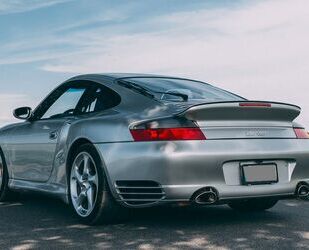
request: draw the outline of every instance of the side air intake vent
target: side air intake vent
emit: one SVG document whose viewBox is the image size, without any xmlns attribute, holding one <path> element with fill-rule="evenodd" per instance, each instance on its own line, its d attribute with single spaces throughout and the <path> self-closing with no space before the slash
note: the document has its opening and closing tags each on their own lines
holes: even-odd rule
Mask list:
<svg viewBox="0 0 309 250">
<path fill-rule="evenodd" d="M 153 203 L 161 200 L 165 198 L 165 193 L 160 184 L 156 182 L 152 181 L 116 181 L 116 189 L 122 201 L 129 205 L 145 205 Z"/>
</svg>

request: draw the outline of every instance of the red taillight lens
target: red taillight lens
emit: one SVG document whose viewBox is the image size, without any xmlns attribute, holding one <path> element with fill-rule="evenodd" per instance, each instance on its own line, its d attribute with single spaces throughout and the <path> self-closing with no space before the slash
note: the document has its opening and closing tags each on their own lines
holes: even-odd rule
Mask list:
<svg viewBox="0 0 309 250">
<path fill-rule="evenodd" d="M 206 138 L 202 132 L 199 128 L 158 128 L 156 129 L 134 129 L 130 130 L 131 133 L 135 141 L 154 141 L 175 140 L 206 140 Z"/>
<path fill-rule="evenodd" d="M 271 103 L 267 103 L 253 102 L 250 102 L 246 103 L 240 103 L 239 106 L 242 107 L 272 107 Z"/>
<path fill-rule="evenodd" d="M 294 132 L 295 132 L 297 138 L 300 139 L 309 139 L 309 135 L 307 131 L 303 128 L 294 128 Z"/>
</svg>

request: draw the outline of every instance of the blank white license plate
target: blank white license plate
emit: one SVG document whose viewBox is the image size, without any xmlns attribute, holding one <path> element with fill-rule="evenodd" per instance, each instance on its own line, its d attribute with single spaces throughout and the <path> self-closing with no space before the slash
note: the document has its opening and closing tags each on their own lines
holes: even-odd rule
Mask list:
<svg viewBox="0 0 309 250">
<path fill-rule="evenodd" d="M 243 184 L 267 184 L 274 183 L 278 182 L 277 165 L 275 164 L 260 164 L 258 165 L 243 165 L 242 164 L 241 169 Z"/>
</svg>

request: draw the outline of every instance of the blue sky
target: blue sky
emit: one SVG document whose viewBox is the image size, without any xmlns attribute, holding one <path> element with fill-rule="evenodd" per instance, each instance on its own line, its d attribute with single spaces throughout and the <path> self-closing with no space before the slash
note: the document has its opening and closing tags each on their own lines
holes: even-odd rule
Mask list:
<svg viewBox="0 0 309 250">
<path fill-rule="evenodd" d="M 296 103 L 303 107 L 304 113 L 301 119 L 309 128 L 309 105 L 307 101 L 309 57 L 308 46 L 309 4 L 308 0 L 208 0 L 201 1 L 193 0 L 143 0 L 137 1 L 77 0 L 0 0 L 0 104 L 3 109 L 0 113 L 0 125 L 13 121 L 10 110 L 21 105 L 29 105 L 33 107 L 54 87 L 69 77 L 81 73 L 106 72 L 135 72 L 156 73 L 190 77 L 210 82 L 252 99 L 266 99 Z"/>
</svg>

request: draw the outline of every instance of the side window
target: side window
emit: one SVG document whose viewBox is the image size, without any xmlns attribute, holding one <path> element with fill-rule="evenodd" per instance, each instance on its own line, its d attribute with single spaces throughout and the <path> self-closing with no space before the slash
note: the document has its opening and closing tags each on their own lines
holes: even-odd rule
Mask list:
<svg viewBox="0 0 309 250">
<path fill-rule="evenodd" d="M 65 116 L 69 115 L 73 115 L 78 104 L 86 89 L 85 87 L 68 87 L 61 95 L 56 98 L 45 112 L 41 117 L 41 119 L 56 118 Z"/>
<path fill-rule="evenodd" d="M 103 86 L 94 86 L 94 87 L 85 97 L 84 101 L 82 101 L 81 106 L 79 109 L 81 113 L 86 113 L 102 111 L 116 106 L 120 103 L 120 96 L 116 93 L 108 88 Z"/>
</svg>

